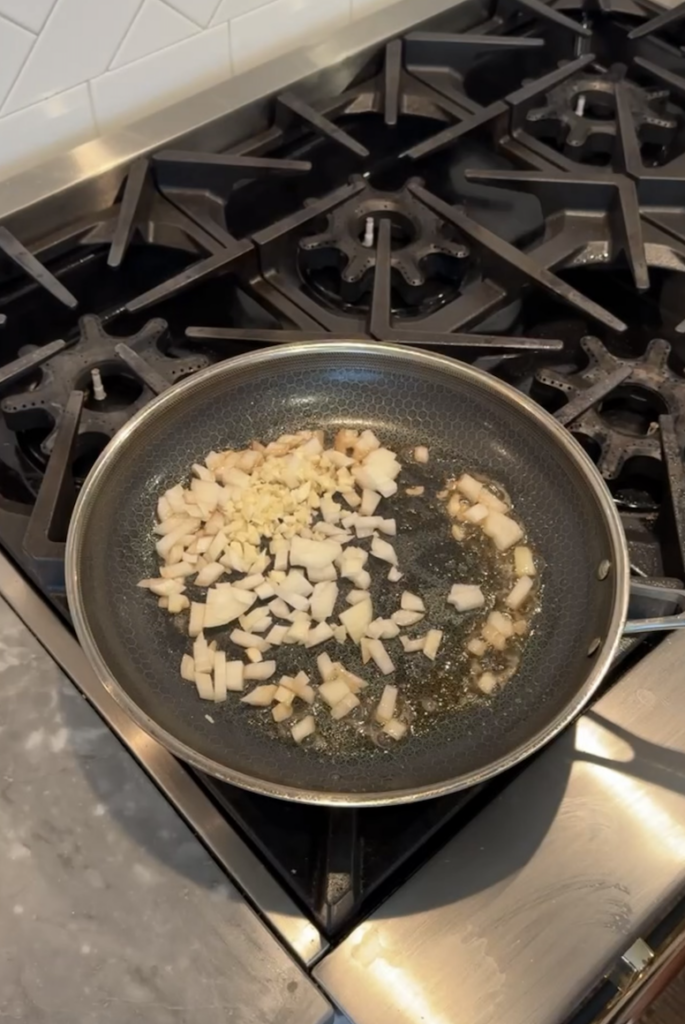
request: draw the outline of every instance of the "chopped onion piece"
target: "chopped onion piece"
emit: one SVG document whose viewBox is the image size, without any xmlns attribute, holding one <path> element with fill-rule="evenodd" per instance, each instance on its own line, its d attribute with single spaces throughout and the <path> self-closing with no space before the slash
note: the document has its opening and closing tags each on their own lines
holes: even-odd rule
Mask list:
<svg viewBox="0 0 685 1024">
<path fill-rule="evenodd" d="M 489 510 L 504 513 L 508 512 L 509 506 L 489 490 L 485 485 L 480 492 L 479 502 L 486 506 Z"/>
<path fill-rule="evenodd" d="M 256 574 L 247 577 L 234 583 L 233 585 L 236 589 L 249 591 L 254 590 L 254 591 L 262 584 L 266 583 L 264 576 L 260 574 Z"/>
<path fill-rule="evenodd" d="M 413 456 L 415 461 L 420 464 L 427 464 L 429 461 L 429 451 L 427 447 L 423 446 L 419 446 L 414 449 Z"/>
<path fill-rule="evenodd" d="M 238 646 L 245 648 L 253 648 L 263 653 L 269 649 L 269 645 L 266 639 L 258 635 L 246 632 L 244 630 L 234 629 L 230 635 L 230 640 Z"/>
<path fill-rule="evenodd" d="M 335 582 L 337 579 L 337 572 L 334 565 L 329 565 L 322 569 L 318 570 L 310 569 L 307 574 L 309 581 L 313 584 L 328 582 Z"/>
<path fill-rule="evenodd" d="M 513 610 L 519 610 L 531 594 L 533 587 L 533 580 L 527 576 L 521 576 L 507 597 L 505 602 L 507 606 Z M 170 604 L 172 599 L 170 598 Z"/>
<path fill-rule="evenodd" d="M 456 482 L 456 487 L 467 499 L 473 503 L 477 503 L 480 499 L 481 492 L 483 491 L 483 484 L 465 472 Z"/>
<path fill-rule="evenodd" d="M 205 566 L 197 575 L 194 582 L 196 586 L 205 587 L 213 586 L 224 573 L 226 568 L 217 562 L 212 562 Z"/>
<path fill-rule="evenodd" d="M 373 618 L 373 610 L 371 598 L 366 601 L 360 602 L 342 612 L 340 616 L 340 621 L 345 627 L 349 636 L 355 643 L 359 644 Z"/>
<path fill-rule="evenodd" d="M 493 539 L 499 551 L 504 552 L 523 538 L 523 530 L 517 522 L 500 512 L 492 511 L 483 522 L 482 528 L 485 534 Z"/>
<path fill-rule="evenodd" d="M 405 492 L 407 496 L 413 497 L 416 496 L 422 496 L 425 491 L 425 486 L 414 486 L 412 487 L 406 488 Z"/>
<path fill-rule="evenodd" d="M 250 693 L 241 699 L 241 702 L 252 706 L 261 707 L 267 707 L 273 702 L 277 689 L 276 685 L 270 684 L 257 687 Z"/>
<path fill-rule="evenodd" d="M 483 640 L 478 638 L 474 638 L 468 642 L 467 649 L 469 652 L 477 657 L 482 657 L 485 653 L 487 649 L 487 643 Z"/>
<path fill-rule="evenodd" d="M 221 650 L 214 653 L 214 699 L 217 703 L 226 701 L 227 696 L 226 673 L 226 656 L 225 651 Z"/>
<path fill-rule="evenodd" d="M 489 509 L 485 504 L 477 503 L 466 510 L 463 514 L 464 519 L 474 524 L 480 524 L 486 519 L 489 514 Z"/>
<path fill-rule="evenodd" d="M 464 540 L 466 535 L 464 529 L 460 526 L 456 524 L 453 524 L 451 530 L 452 535 L 455 540 L 460 542 Z"/>
<path fill-rule="evenodd" d="M 296 566 L 302 566 L 308 569 L 320 570 L 334 563 L 335 559 L 341 556 L 343 551 L 342 546 L 333 540 L 306 540 L 296 536 L 292 540 L 290 552 L 290 564 Z"/>
<path fill-rule="evenodd" d="M 280 703 L 272 708 L 272 717 L 277 723 L 281 723 L 291 717 L 293 712 L 292 706 L 285 703 Z"/>
<path fill-rule="evenodd" d="M 266 641 L 269 645 L 280 646 L 283 642 L 290 627 L 276 624 L 266 636 Z"/>
<path fill-rule="evenodd" d="M 277 598 L 269 604 L 269 610 L 278 618 L 289 618 L 290 614 L 290 607 L 286 602 L 279 598 Z"/>
<path fill-rule="evenodd" d="M 517 576 L 525 576 L 532 577 L 536 575 L 536 570 L 532 552 L 527 546 L 519 546 L 514 549 L 514 563 Z"/>
<path fill-rule="evenodd" d="M 333 707 L 349 694 L 350 690 L 345 681 L 337 678 L 333 678 L 322 683 L 319 687 L 319 694 L 324 701 L 331 707 Z"/>
<path fill-rule="evenodd" d="M 302 742 L 316 731 L 316 721 L 313 715 L 308 715 L 300 721 L 292 728 L 291 733 L 294 740 L 298 744 Z"/>
<path fill-rule="evenodd" d="M 317 656 L 317 665 L 321 678 L 323 682 L 333 677 L 337 671 L 337 667 L 333 663 L 329 655 L 325 652 Z"/>
<path fill-rule="evenodd" d="M 280 598 L 297 611 L 306 611 L 309 607 L 309 599 L 302 596 L 302 595 L 286 590 L 284 585 L 283 585 L 277 589 L 277 593 Z"/>
<path fill-rule="evenodd" d="M 392 719 L 383 726 L 383 732 L 398 741 L 404 737 L 408 729 L 408 725 L 407 724 L 396 719 Z"/>
<path fill-rule="evenodd" d="M 506 637 L 497 630 L 491 622 L 486 622 L 481 629 L 481 634 L 484 640 L 491 646 L 500 651 L 504 651 L 506 647 Z"/>
<path fill-rule="evenodd" d="M 199 697 L 204 700 L 214 701 L 214 686 L 210 672 L 196 672 L 195 679 L 195 683 Z"/>
<path fill-rule="evenodd" d="M 160 567 L 160 573 L 163 579 L 179 579 L 193 574 L 196 571 L 193 565 L 184 561 L 180 561 L 173 565 Z M 139 582 L 138 586 L 142 586 Z"/>
<path fill-rule="evenodd" d="M 443 638 L 443 632 L 436 629 L 430 629 L 425 639 L 424 653 L 426 657 L 433 661 L 434 661 L 437 656 L 438 650 Z"/>
<path fill-rule="evenodd" d="M 334 582 L 322 582 L 316 584 L 310 602 L 310 613 L 312 618 L 316 621 L 321 623 L 332 616 L 333 612 L 338 596 L 338 585 Z"/>
<path fill-rule="evenodd" d="M 387 562 L 397 567 L 397 556 L 395 550 L 392 545 L 380 538 L 374 538 L 371 547 L 371 553 L 374 557 Z"/>
<path fill-rule="evenodd" d="M 368 643 L 368 650 L 373 660 L 382 674 L 387 675 L 395 672 L 395 667 L 385 647 L 380 639 L 370 639 Z"/>
<path fill-rule="evenodd" d="M 510 617 L 496 610 L 491 612 L 488 618 L 488 623 L 508 640 L 514 633 L 513 627 L 513 623 Z"/>
<path fill-rule="evenodd" d="M 362 516 L 372 516 L 376 510 L 381 500 L 381 495 L 369 489 L 363 489 L 361 503 L 359 511 Z"/>
<path fill-rule="evenodd" d="M 423 600 L 418 596 L 406 591 L 404 591 L 401 596 L 401 608 L 405 610 L 423 612 L 426 610 Z"/>
<path fill-rule="evenodd" d="M 357 589 L 368 590 L 371 584 L 371 577 L 368 571 L 363 569 L 358 572 L 350 576 L 350 580 Z"/>
<path fill-rule="evenodd" d="M 321 622 L 314 628 L 309 630 L 305 643 L 305 647 L 310 648 L 318 645 L 327 641 L 333 637 L 333 631 L 330 625 L 326 622 Z"/>
<path fill-rule="evenodd" d="M 495 691 L 498 685 L 497 677 L 491 672 L 486 672 L 481 675 L 477 681 L 478 688 L 485 694 L 490 695 Z"/>
<path fill-rule="evenodd" d="M 352 589 L 346 596 L 346 602 L 350 605 L 355 605 L 361 602 L 369 599 L 369 593 L 365 590 Z"/>
<path fill-rule="evenodd" d="M 370 641 L 368 637 L 362 637 L 360 643 L 362 662 L 365 666 L 371 659 L 371 654 L 369 650 L 368 645 Z"/>
<path fill-rule="evenodd" d="M 184 654 L 181 662 L 181 677 L 186 681 L 191 682 L 195 682 L 195 665 L 193 657 L 187 654 Z"/>
<path fill-rule="evenodd" d="M 401 573 L 396 566 L 392 566 L 389 571 L 387 577 L 390 582 L 398 582 L 402 579 L 404 574 Z"/>
<path fill-rule="evenodd" d="M 334 626 L 333 631 L 334 638 L 338 644 L 343 644 L 347 639 L 347 629 L 342 625 Z"/>
<path fill-rule="evenodd" d="M 192 602 L 190 608 L 190 615 L 188 631 L 191 638 L 195 638 L 202 632 L 204 627 L 205 605 L 200 603 Z"/>
<path fill-rule="evenodd" d="M 403 609 L 393 613 L 391 617 L 394 622 L 401 628 L 409 627 L 414 625 L 421 621 L 424 617 L 424 613 L 411 611 Z"/>
<path fill-rule="evenodd" d="M 275 701 L 281 703 L 292 704 L 295 698 L 295 692 L 291 689 L 285 686 L 281 682 L 278 686 L 274 697 Z"/>
<path fill-rule="evenodd" d="M 255 588 L 255 593 L 260 601 L 268 601 L 270 598 L 275 597 L 275 592 L 270 583 L 263 583 L 256 587 Z"/>
<path fill-rule="evenodd" d="M 214 587 L 208 591 L 204 617 L 204 628 L 208 629 L 228 624 L 244 615 L 256 598 L 250 592 L 234 590 L 231 585 Z M 246 597 L 249 603 L 244 602 Z"/>
<path fill-rule="evenodd" d="M 402 635 L 400 639 L 402 645 L 405 653 L 414 653 L 423 651 L 427 638 L 426 636 L 412 639 Z"/>
<path fill-rule="evenodd" d="M 264 661 L 247 665 L 244 668 L 243 679 L 250 680 L 264 681 L 271 678 L 276 673 L 276 661 Z"/>
<path fill-rule="evenodd" d="M 208 673 L 212 672 L 214 659 L 213 654 L 202 632 L 196 639 L 193 646 L 193 654 L 196 672 Z"/>
<path fill-rule="evenodd" d="M 262 653 L 257 648 L 251 647 L 246 650 L 246 656 L 249 662 L 254 663 L 258 663 L 263 661 L 263 657 Z"/>
<path fill-rule="evenodd" d="M 244 666 L 242 662 L 238 661 L 232 661 L 226 663 L 226 682 L 227 690 L 233 692 L 242 692 L 244 688 Z"/>
<path fill-rule="evenodd" d="M 284 641 L 285 644 L 305 644 L 309 634 L 311 619 L 307 618 L 299 620 L 293 623 L 288 632 Z"/>
<path fill-rule="evenodd" d="M 386 685 L 378 705 L 375 712 L 375 718 L 379 723 L 384 724 L 390 721 L 394 716 L 397 702 L 398 690 L 397 686 Z"/>
<path fill-rule="evenodd" d="M 190 604 L 189 598 L 182 594 L 171 594 L 168 598 L 168 611 L 172 614 L 179 614 L 188 608 Z"/>
<path fill-rule="evenodd" d="M 331 709 L 331 717 L 335 720 L 340 720 L 346 716 L 360 704 L 360 699 L 353 693 L 348 691 L 347 695 Z"/>
<path fill-rule="evenodd" d="M 471 611 L 484 606 L 485 602 L 485 598 L 480 587 L 476 585 L 460 584 L 456 584 L 452 586 L 449 596 L 446 600 L 455 607 L 458 612 L 464 612 Z"/>
</svg>

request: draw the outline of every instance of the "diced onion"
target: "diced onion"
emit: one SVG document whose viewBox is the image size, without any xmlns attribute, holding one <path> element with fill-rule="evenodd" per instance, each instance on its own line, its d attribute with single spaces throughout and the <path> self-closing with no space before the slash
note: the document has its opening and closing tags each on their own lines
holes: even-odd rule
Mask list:
<svg viewBox="0 0 685 1024">
<path fill-rule="evenodd" d="M 316 731 L 316 721 L 313 715 L 308 715 L 297 723 L 291 730 L 291 734 L 294 741 L 299 744 Z"/>
<path fill-rule="evenodd" d="M 436 629 L 431 629 L 426 636 L 425 644 L 423 652 L 427 658 L 434 661 L 437 656 L 438 650 L 443 638 L 443 632 Z"/>
<path fill-rule="evenodd" d="M 524 576 L 533 577 L 536 573 L 535 565 L 532 552 L 529 547 L 523 546 L 519 546 L 514 549 L 514 557 L 515 571 L 518 576 Z"/>
<path fill-rule="evenodd" d="M 533 587 L 533 580 L 529 577 L 524 575 L 520 577 L 512 590 L 507 597 L 505 602 L 507 606 L 513 610 L 519 610 L 531 594 Z"/>
<path fill-rule="evenodd" d="M 267 707 L 273 702 L 277 689 L 276 685 L 271 684 L 256 687 L 252 692 L 241 698 L 241 702 L 252 706 L 261 707 Z"/>
<path fill-rule="evenodd" d="M 419 446 L 414 449 L 413 457 L 415 461 L 420 464 L 427 464 L 429 460 L 429 451 L 427 447 L 423 446 Z"/>
<path fill-rule="evenodd" d="M 480 587 L 476 585 L 460 584 L 455 584 L 451 589 L 450 593 L 447 599 L 448 603 L 452 604 L 458 612 L 467 612 L 484 606 L 485 602 L 485 598 Z"/>
<path fill-rule="evenodd" d="M 378 705 L 375 712 L 375 718 L 379 723 L 384 724 L 388 722 L 394 717 L 398 694 L 398 689 L 396 686 L 386 685 Z"/>
<path fill-rule="evenodd" d="M 382 731 L 395 740 L 399 740 L 404 737 L 408 729 L 407 724 L 396 719 L 391 719 L 390 721 L 386 722 Z"/>
<path fill-rule="evenodd" d="M 423 600 L 418 596 L 406 591 L 405 590 L 401 596 L 401 608 L 405 610 L 423 612 L 426 610 Z"/>
</svg>

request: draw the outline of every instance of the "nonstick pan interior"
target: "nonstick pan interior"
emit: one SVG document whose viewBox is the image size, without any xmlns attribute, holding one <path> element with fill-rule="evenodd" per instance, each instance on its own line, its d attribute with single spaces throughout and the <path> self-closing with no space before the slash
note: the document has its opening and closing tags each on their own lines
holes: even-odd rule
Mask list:
<svg viewBox="0 0 685 1024">
<path fill-rule="evenodd" d="M 103 679 L 136 719 L 179 755 L 226 780 L 273 795 L 330 802 L 389 802 L 425 797 L 470 784 L 519 759 L 567 721 L 599 681 L 620 631 L 624 612 L 625 560 L 618 523 L 581 450 L 506 388 L 454 361 L 384 346 L 331 344 L 288 348 L 233 360 L 195 377 L 146 409 L 109 448 L 87 482 L 72 524 L 67 562 L 69 597 L 79 637 Z M 493 699 L 472 701 L 420 724 L 415 735 L 387 751 L 366 743 L 340 744 L 323 751 L 306 750 L 276 738 L 264 715 L 231 700 L 218 707 L 199 701 L 193 687 L 180 681 L 179 664 L 189 640 L 136 582 L 158 572 L 152 536 L 157 498 L 209 452 L 303 428 L 322 428 L 330 433 L 344 426 L 371 427 L 387 445 L 402 454 L 423 443 L 431 449 L 427 480 L 417 480 L 408 466 L 401 483 L 428 482 L 436 491 L 444 479 L 466 469 L 485 473 L 506 487 L 544 565 L 542 603 L 517 676 Z M 400 501 L 398 549 L 408 588 L 428 597 L 428 623 L 439 625 L 450 614 L 443 601 L 452 583 L 474 568 L 460 564 L 448 527 L 428 508 L 417 514 Z M 425 658 L 415 656 L 400 683 L 419 688 L 430 669 Z M 598 580 L 598 566 L 607 559 L 613 567 L 606 580 Z M 299 652 L 311 670 L 315 654 Z M 347 645 L 339 654 L 353 668 Z M 441 687 L 449 685 L 449 671 L 443 670 Z"/>
</svg>

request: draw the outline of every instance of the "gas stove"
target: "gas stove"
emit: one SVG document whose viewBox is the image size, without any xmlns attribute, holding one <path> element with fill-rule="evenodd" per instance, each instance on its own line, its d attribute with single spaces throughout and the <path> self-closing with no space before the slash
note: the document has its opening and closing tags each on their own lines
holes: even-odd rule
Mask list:
<svg viewBox="0 0 685 1024">
<path fill-rule="evenodd" d="M 161 392 L 212 363 L 267 345 L 330 339 L 365 339 L 424 347 L 473 363 L 530 395 L 563 422 L 595 460 L 623 517 L 635 575 L 673 587 L 685 576 L 685 126 L 685 5 L 666 13 L 637 0 L 557 0 L 498 0 L 488 6 L 469 2 L 442 13 L 417 29 L 349 57 L 336 69 L 303 82 L 125 162 L 113 182 L 52 212 L 45 234 L 20 210 L 0 225 L 0 546 L 67 622 L 63 547 L 79 487 L 102 449 L 129 418 Z M 329 942 L 337 942 L 512 781 L 509 776 L 481 789 L 410 807 L 365 811 L 290 807 L 201 778 L 199 784 Z M 633 639 L 623 645 L 622 658 L 640 659 L 650 647 Z M 617 664 L 611 683 L 629 662 Z"/>
</svg>

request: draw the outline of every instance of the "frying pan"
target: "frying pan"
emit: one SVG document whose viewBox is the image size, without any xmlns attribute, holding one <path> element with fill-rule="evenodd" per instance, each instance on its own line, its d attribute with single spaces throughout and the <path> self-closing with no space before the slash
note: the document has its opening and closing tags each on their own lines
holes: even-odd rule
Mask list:
<svg viewBox="0 0 685 1024">
<path fill-rule="evenodd" d="M 529 400 L 492 377 L 454 360 L 402 347 L 372 343 L 323 342 L 284 346 L 227 360 L 168 390 L 133 418 L 104 451 L 82 489 L 70 529 L 67 548 L 67 594 L 78 638 L 104 685 L 141 727 L 194 767 L 230 783 L 268 795 L 313 803 L 359 805 L 400 803 L 431 797 L 479 783 L 521 761 L 563 729 L 588 701 L 608 669 L 624 627 L 629 590 L 629 567 L 624 535 L 608 491 L 589 459 L 567 431 Z M 426 622 L 446 628 L 445 646 L 433 669 L 423 656 L 399 657 L 397 680 L 403 692 L 435 694 L 438 710 L 418 718 L 411 737 L 385 750 L 349 728 L 338 726 L 322 749 L 304 749 L 277 735 L 269 712 L 248 708 L 235 699 L 219 706 L 202 702 L 178 674 L 182 654 L 189 649 L 187 636 L 136 581 L 158 573 L 152 533 L 158 496 L 181 479 L 212 449 L 234 448 L 303 428 L 323 428 L 330 435 L 342 426 L 371 427 L 405 462 L 400 491 L 413 482 L 427 484 L 425 501 L 391 499 L 398 521 L 397 549 L 407 588 L 421 594 L 427 602 Z M 470 582 L 488 569 L 452 540 L 447 522 L 429 497 L 450 477 L 464 470 L 484 472 L 507 489 L 543 567 L 540 607 L 517 674 L 494 698 L 465 699 L 459 652 L 472 625 L 446 606 L 445 597 L 454 581 Z M 293 647 L 278 650 L 279 672 L 313 667 L 315 652 Z M 420 443 L 432 453 L 428 467 L 411 467 L 405 455 Z M 381 615 L 389 584 L 371 595 Z M 339 656 L 352 671 L 357 667 L 347 643 Z M 374 696 L 388 680 L 377 679 L 369 689 Z M 297 661 L 281 665 L 281 654 Z"/>
</svg>

